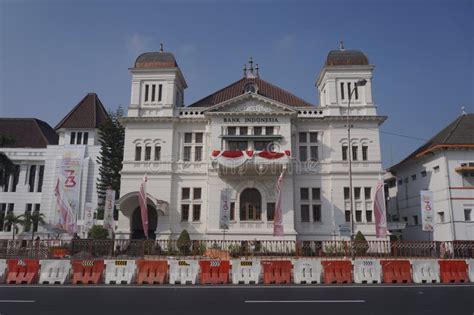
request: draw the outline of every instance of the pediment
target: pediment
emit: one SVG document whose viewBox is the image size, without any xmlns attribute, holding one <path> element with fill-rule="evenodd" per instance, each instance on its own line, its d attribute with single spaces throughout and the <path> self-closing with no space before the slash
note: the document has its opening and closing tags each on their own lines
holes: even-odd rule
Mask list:
<svg viewBox="0 0 474 315">
<path fill-rule="evenodd" d="M 209 113 L 243 113 L 256 114 L 260 113 L 264 114 L 273 113 L 293 113 L 297 111 L 285 105 L 266 98 L 262 96 L 251 93 L 244 95 L 240 96 L 228 101 L 216 105 L 209 108 L 204 112 Z"/>
</svg>

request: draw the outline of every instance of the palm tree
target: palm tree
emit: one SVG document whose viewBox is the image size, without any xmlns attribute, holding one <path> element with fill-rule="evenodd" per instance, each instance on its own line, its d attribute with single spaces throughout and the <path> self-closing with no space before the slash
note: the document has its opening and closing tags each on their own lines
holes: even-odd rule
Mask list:
<svg viewBox="0 0 474 315">
<path fill-rule="evenodd" d="M 22 226 L 23 225 L 24 226 L 26 231 L 30 229 L 31 227 L 31 240 L 34 240 L 35 226 L 38 226 L 38 224 L 44 224 L 45 222 L 44 218 L 45 216 L 44 214 L 39 212 L 40 211 L 34 211 L 33 213 L 29 212 L 25 213 Z"/>
<path fill-rule="evenodd" d="M 18 230 L 18 225 L 23 225 L 24 223 L 24 215 L 15 215 L 12 211 L 5 216 L 5 224 L 6 226 L 10 226 L 12 230 L 12 238 L 14 241 L 15 237 L 15 234 Z"/>
</svg>

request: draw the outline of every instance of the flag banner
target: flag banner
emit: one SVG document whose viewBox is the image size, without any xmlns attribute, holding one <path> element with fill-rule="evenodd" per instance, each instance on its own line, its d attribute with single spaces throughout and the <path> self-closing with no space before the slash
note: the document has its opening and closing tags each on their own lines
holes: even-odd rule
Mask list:
<svg viewBox="0 0 474 315">
<path fill-rule="evenodd" d="M 433 195 L 432 191 L 426 190 L 420 190 L 421 206 L 422 229 L 424 231 L 431 231 L 431 233 L 434 229 L 434 217 L 433 212 L 434 214 L 433 203 Z"/>
<path fill-rule="evenodd" d="M 85 205 L 84 210 L 84 232 L 87 234 L 94 224 L 94 212 L 93 205 L 91 202 L 87 202 Z"/>
<path fill-rule="evenodd" d="M 115 204 L 115 200 L 116 192 L 109 187 L 106 191 L 106 196 L 104 208 L 104 219 L 103 224 L 104 228 L 108 229 L 113 231 L 115 227 L 115 223 L 113 215 L 114 214 Z"/>
<path fill-rule="evenodd" d="M 282 236 L 285 234 L 284 233 L 281 204 L 283 176 L 283 172 L 282 172 L 279 177 L 277 181 L 276 188 L 276 192 L 277 198 L 275 207 L 274 220 L 274 226 L 273 235 L 276 236 Z"/>
<path fill-rule="evenodd" d="M 230 213 L 230 199 L 231 191 L 228 189 L 223 189 L 225 190 L 221 190 L 220 201 L 220 228 L 223 229 L 229 229 Z"/>
<path fill-rule="evenodd" d="M 386 210 L 385 203 L 384 184 L 383 180 L 379 178 L 375 192 L 373 208 L 375 218 L 376 238 L 387 238 L 387 229 Z"/>
<path fill-rule="evenodd" d="M 58 177 L 56 182 L 55 193 L 57 209 L 59 215 L 59 219 L 57 223 L 60 227 L 68 231 L 71 235 L 77 232 L 77 218 L 80 207 L 80 197 L 82 170 L 83 163 L 85 152 L 85 146 L 65 146 L 61 163 Z"/>
<path fill-rule="evenodd" d="M 145 174 L 141 183 L 139 193 L 139 203 L 141 211 L 141 215 L 143 230 L 146 238 L 148 239 L 148 216 L 147 201 L 146 188 L 147 178 L 146 174 Z"/>
</svg>

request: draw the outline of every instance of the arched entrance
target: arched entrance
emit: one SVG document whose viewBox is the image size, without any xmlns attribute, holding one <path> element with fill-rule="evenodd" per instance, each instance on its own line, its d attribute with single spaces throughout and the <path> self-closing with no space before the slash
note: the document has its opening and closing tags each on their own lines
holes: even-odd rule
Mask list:
<svg viewBox="0 0 474 315">
<path fill-rule="evenodd" d="M 240 221 L 244 221 L 261 220 L 262 205 L 262 198 L 260 193 L 257 189 L 253 188 L 247 188 L 241 192 L 240 197 Z"/>
<path fill-rule="evenodd" d="M 145 234 L 143 228 L 141 214 L 141 210 L 138 206 L 134 211 L 132 215 L 131 222 L 131 239 L 146 239 Z M 158 219 L 158 215 L 156 209 L 152 205 L 148 204 L 147 206 L 148 210 L 148 238 L 155 240 L 155 232 L 157 227 Z"/>
</svg>

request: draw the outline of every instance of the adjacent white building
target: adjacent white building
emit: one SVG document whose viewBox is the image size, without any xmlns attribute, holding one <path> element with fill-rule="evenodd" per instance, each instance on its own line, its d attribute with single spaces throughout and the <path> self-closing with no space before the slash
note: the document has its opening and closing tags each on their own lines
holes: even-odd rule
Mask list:
<svg viewBox="0 0 474 315">
<path fill-rule="evenodd" d="M 390 173 L 386 178 L 386 183 L 388 187 L 388 214 L 392 221 L 404 223 L 407 227 L 393 232 L 400 234 L 405 240 L 434 240 L 439 241 L 462 240 L 474 240 L 474 114 L 463 114 L 419 148 L 399 163 L 389 168 Z M 434 232 L 423 231 L 422 226 L 420 190 L 430 190 L 433 194 Z"/>
<path fill-rule="evenodd" d="M 10 212 L 20 215 L 26 212 L 38 211 L 44 214 L 47 223 L 56 224 L 58 220 L 58 213 L 56 209 L 55 187 L 64 151 L 67 146 L 84 146 L 85 150 L 80 187 L 78 221 L 80 225 L 83 220 L 85 202 L 97 204 L 96 179 L 98 175 L 98 166 L 96 162 L 100 147 L 97 138 L 97 126 L 107 118 L 106 110 L 95 93 L 89 93 L 60 121 L 54 129 L 45 122 L 38 119 L 28 118 L 0 118 L 0 135 L 14 139 L 13 143 L 0 147 L 0 151 L 5 153 L 15 164 L 15 170 L 4 186 L 0 186 L 0 238 L 11 238 L 11 227 L 5 223 L 5 216 Z M 20 226 L 20 237 L 26 235 L 31 232 Z M 30 227 L 40 232 L 49 233 L 40 227 Z"/>
<path fill-rule="evenodd" d="M 348 167 L 349 153 L 353 159 L 353 182 L 355 231 L 361 231 L 370 239 L 376 238 L 372 200 L 378 177 L 383 173 L 380 150 L 379 127 L 387 117 L 379 116 L 372 95 L 372 78 L 374 67 L 362 51 L 339 49 L 330 52 L 316 80 L 316 91 L 319 96 L 319 105 L 312 104 L 262 79 L 251 61 L 244 69 L 243 76 L 234 82 L 192 104 L 184 104 L 184 95 L 187 84 L 173 54 L 164 51 L 146 53 L 139 56 L 130 70 L 131 76 L 131 98 L 127 117 L 122 120 L 126 128 L 124 157 L 118 205 L 120 209 L 116 238 L 144 238 L 137 194 L 143 178 L 147 174 L 149 237 L 162 239 L 175 238 L 186 228 L 192 239 L 215 239 L 224 237 L 219 223 L 221 190 L 229 189 L 231 196 L 230 224 L 224 238 L 239 240 L 272 239 L 277 177 L 283 172 L 282 206 L 285 240 L 326 240 L 339 238 L 347 228 L 350 217 Z M 352 128 L 351 144 L 348 146 L 346 118 L 349 96 L 352 90 L 350 112 Z M 368 84 L 355 88 L 355 82 L 365 79 Z"/>
</svg>

